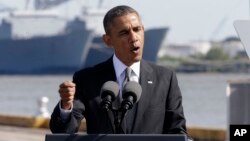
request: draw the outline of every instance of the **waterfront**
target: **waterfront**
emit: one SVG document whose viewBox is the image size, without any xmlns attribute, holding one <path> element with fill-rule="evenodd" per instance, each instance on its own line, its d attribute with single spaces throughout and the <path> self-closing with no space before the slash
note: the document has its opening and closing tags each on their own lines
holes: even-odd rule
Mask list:
<svg viewBox="0 0 250 141">
<path fill-rule="evenodd" d="M 228 80 L 245 79 L 250 79 L 250 74 L 236 74 L 208 73 L 194 73 L 188 74 L 182 73 L 178 73 L 177 75 L 179 82 L 179 84 L 183 94 L 183 101 L 185 113 L 187 120 L 187 125 L 190 126 L 203 127 L 222 128 L 226 129 L 227 123 L 227 105 L 226 88 Z M 0 110 L 0 114 L 19 115 L 35 115 L 38 110 L 37 100 L 43 96 L 47 96 L 50 100 L 48 106 L 49 111 L 52 112 L 53 108 L 58 103 L 59 97 L 57 92 L 59 84 L 63 81 L 72 79 L 72 75 L 0 75 L 0 86 L 1 100 L 0 98 L 1 105 Z"/>
<path fill-rule="evenodd" d="M 39 129 L 32 128 L 18 127 L 8 126 L 0 125 L 0 141 L 44 141 L 45 139 L 45 134 L 47 134 L 52 133 L 47 129 L 43 129 L 39 128 Z"/>
</svg>

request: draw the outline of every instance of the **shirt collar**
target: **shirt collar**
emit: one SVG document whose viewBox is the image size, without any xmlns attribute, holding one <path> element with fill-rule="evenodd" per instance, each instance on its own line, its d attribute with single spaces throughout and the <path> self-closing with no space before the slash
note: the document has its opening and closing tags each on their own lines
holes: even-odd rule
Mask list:
<svg viewBox="0 0 250 141">
<path fill-rule="evenodd" d="M 120 61 L 114 53 L 113 58 L 113 63 L 116 75 L 116 78 L 119 78 L 120 76 L 127 67 L 127 66 Z M 139 78 L 140 74 L 140 61 L 133 63 L 130 67 L 138 78 Z"/>
</svg>

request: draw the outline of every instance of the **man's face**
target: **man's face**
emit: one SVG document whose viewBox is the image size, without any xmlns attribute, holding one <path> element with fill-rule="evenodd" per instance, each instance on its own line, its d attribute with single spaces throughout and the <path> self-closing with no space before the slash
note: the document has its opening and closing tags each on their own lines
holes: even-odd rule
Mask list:
<svg viewBox="0 0 250 141">
<path fill-rule="evenodd" d="M 136 62 L 140 61 L 142 57 L 143 50 L 144 44 L 144 28 L 141 22 L 141 21 L 136 14 L 132 13 L 116 18 L 115 18 L 111 26 L 110 27 L 110 34 L 104 36 L 104 40 L 108 46 L 113 47 L 116 55 L 125 65 L 129 66 Z"/>
</svg>

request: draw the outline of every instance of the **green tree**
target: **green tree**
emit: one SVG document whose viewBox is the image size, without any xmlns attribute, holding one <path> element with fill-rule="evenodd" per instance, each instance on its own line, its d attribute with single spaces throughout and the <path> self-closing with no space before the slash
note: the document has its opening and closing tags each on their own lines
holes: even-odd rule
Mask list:
<svg viewBox="0 0 250 141">
<path fill-rule="evenodd" d="M 211 48 L 205 56 L 206 57 L 203 59 L 209 60 L 213 60 L 211 61 L 216 60 L 228 60 L 229 59 L 229 55 L 227 53 L 226 54 L 222 48 L 214 47 L 215 48 Z"/>
</svg>

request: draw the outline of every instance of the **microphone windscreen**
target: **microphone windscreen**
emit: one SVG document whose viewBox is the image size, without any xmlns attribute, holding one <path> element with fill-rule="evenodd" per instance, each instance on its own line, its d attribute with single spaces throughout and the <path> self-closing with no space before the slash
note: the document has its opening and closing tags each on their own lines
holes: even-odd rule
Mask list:
<svg viewBox="0 0 250 141">
<path fill-rule="evenodd" d="M 125 99 L 129 96 L 132 96 L 133 97 L 133 101 L 134 103 L 138 102 L 141 96 L 142 90 L 142 89 L 139 83 L 138 83 L 134 81 L 128 81 L 123 88 L 123 96 L 122 94 L 123 99 Z"/>
<path fill-rule="evenodd" d="M 110 95 L 112 99 L 112 101 L 115 100 L 116 96 L 117 97 L 119 93 L 119 87 L 117 83 L 117 82 L 112 81 L 108 81 L 104 83 L 101 89 L 101 98 L 104 98 L 108 95 Z"/>
</svg>

